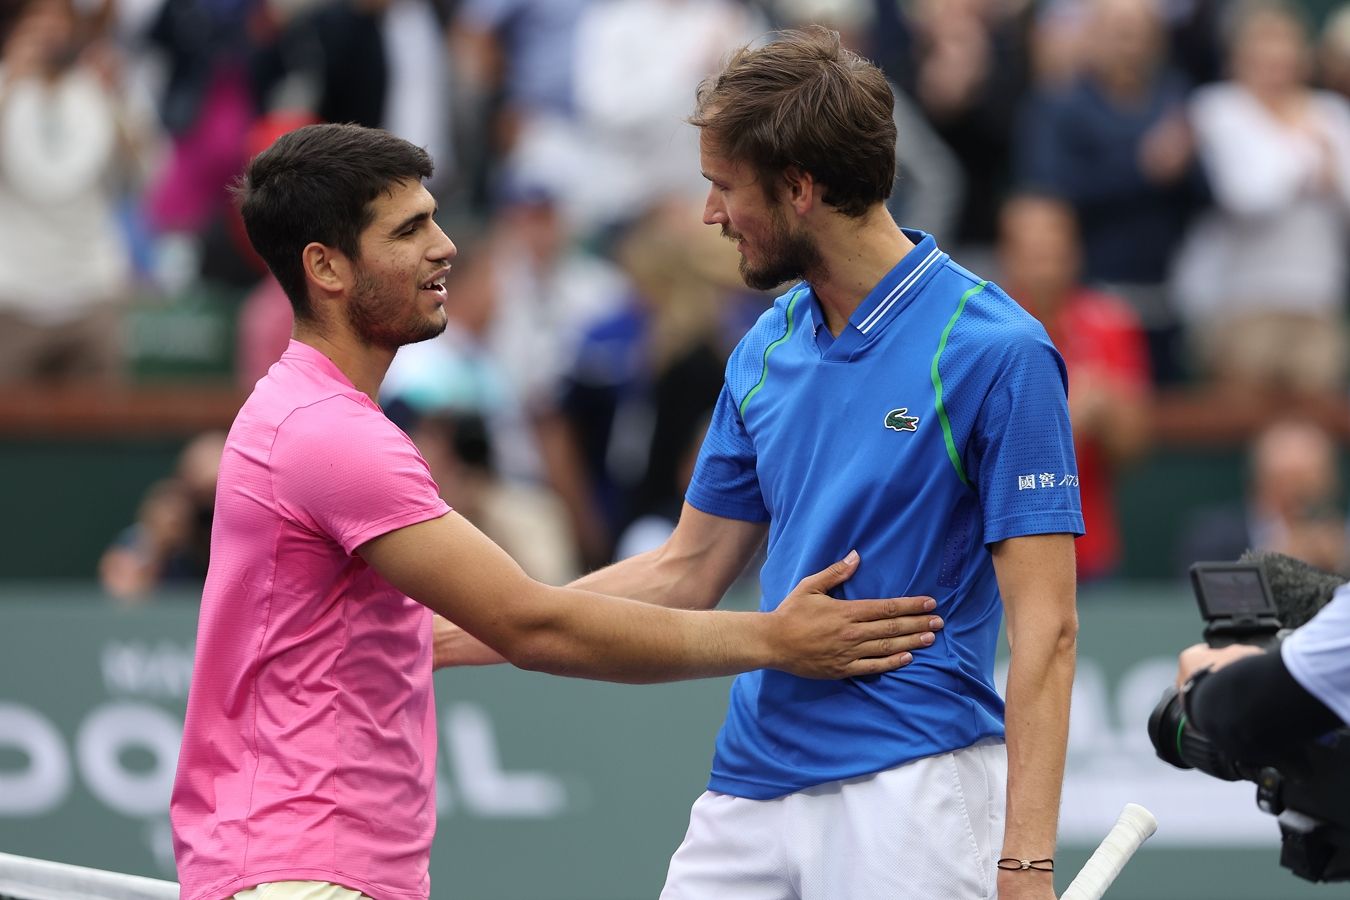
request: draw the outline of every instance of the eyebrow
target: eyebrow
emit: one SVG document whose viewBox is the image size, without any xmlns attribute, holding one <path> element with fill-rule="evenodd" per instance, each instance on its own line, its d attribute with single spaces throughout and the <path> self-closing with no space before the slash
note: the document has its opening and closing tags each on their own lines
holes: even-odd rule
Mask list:
<svg viewBox="0 0 1350 900">
<path fill-rule="evenodd" d="M 427 220 L 431 219 L 438 210 L 438 206 L 429 211 L 423 211 L 412 215 L 403 220 L 393 227 L 389 232 L 390 235 L 397 235 L 415 224 L 419 224 Z"/>
</svg>

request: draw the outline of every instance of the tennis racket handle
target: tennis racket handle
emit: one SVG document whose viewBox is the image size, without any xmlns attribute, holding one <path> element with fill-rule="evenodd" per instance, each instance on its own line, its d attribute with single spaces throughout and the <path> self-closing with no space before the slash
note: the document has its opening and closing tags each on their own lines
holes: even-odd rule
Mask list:
<svg viewBox="0 0 1350 900">
<path fill-rule="evenodd" d="M 1156 830 L 1157 824 L 1155 817 L 1145 808 L 1130 802 L 1124 808 L 1113 827 L 1060 898 L 1060 900 L 1100 900 L 1133 854 Z"/>
</svg>

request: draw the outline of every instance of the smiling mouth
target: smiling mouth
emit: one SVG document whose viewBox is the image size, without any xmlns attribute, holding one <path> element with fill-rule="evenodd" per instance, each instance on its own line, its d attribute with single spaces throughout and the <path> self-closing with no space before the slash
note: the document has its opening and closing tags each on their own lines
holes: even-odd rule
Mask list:
<svg viewBox="0 0 1350 900">
<path fill-rule="evenodd" d="M 443 298 L 446 294 L 445 283 L 447 273 L 443 270 L 440 274 L 424 283 L 420 286 L 420 290 L 433 292 Z"/>
</svg>

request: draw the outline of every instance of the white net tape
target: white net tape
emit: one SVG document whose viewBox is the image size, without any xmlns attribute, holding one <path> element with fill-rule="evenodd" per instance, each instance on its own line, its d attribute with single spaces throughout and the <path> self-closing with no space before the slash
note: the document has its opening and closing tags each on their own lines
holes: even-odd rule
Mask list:
<svg viewBox="0 0 1350 900">
<path fill-rule="evenodd" d="M 179 900 L 179 886 L 172 882 L 32 858 L 0 853 L 0 900 Z"/>
</svg>

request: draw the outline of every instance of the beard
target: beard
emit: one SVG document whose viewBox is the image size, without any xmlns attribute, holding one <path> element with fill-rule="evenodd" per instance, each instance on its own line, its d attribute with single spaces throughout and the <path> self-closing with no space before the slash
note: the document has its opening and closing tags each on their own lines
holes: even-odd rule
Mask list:
<svg viewBox="0 0 1350 900">
<path fill-rule="evenodd" d="M 364 344 L 393 351 L 402 346 L 431 339 L 446 331 L 448 320 L 442 306 L 438 316 L 428 317 L 421 314 L 416 303 L 409 303 L 406 298 L 395 296 L 375 278 L 362 271 L 358 275 L 347 310 L 348 321 L 355 334 Z"/>
<path fill-rule="evenodd" d="M 762 261 L 752 266 L 747 257 L 742 255 L 739 264 L 740 275 L 747 286 L 755 290 L 768 291 L 786 282 L 800 280 L 810 271 L 820 269 L 822 258 L 818 245 L 812 236 L 802 231 L 792 231 L 785 214 L 775 207 L 770 216 L 770 229 L 760 246 Z M 740 240 L 742 236 L 723 225 L 722 234 L 732 240 Z"/>
</svg>

